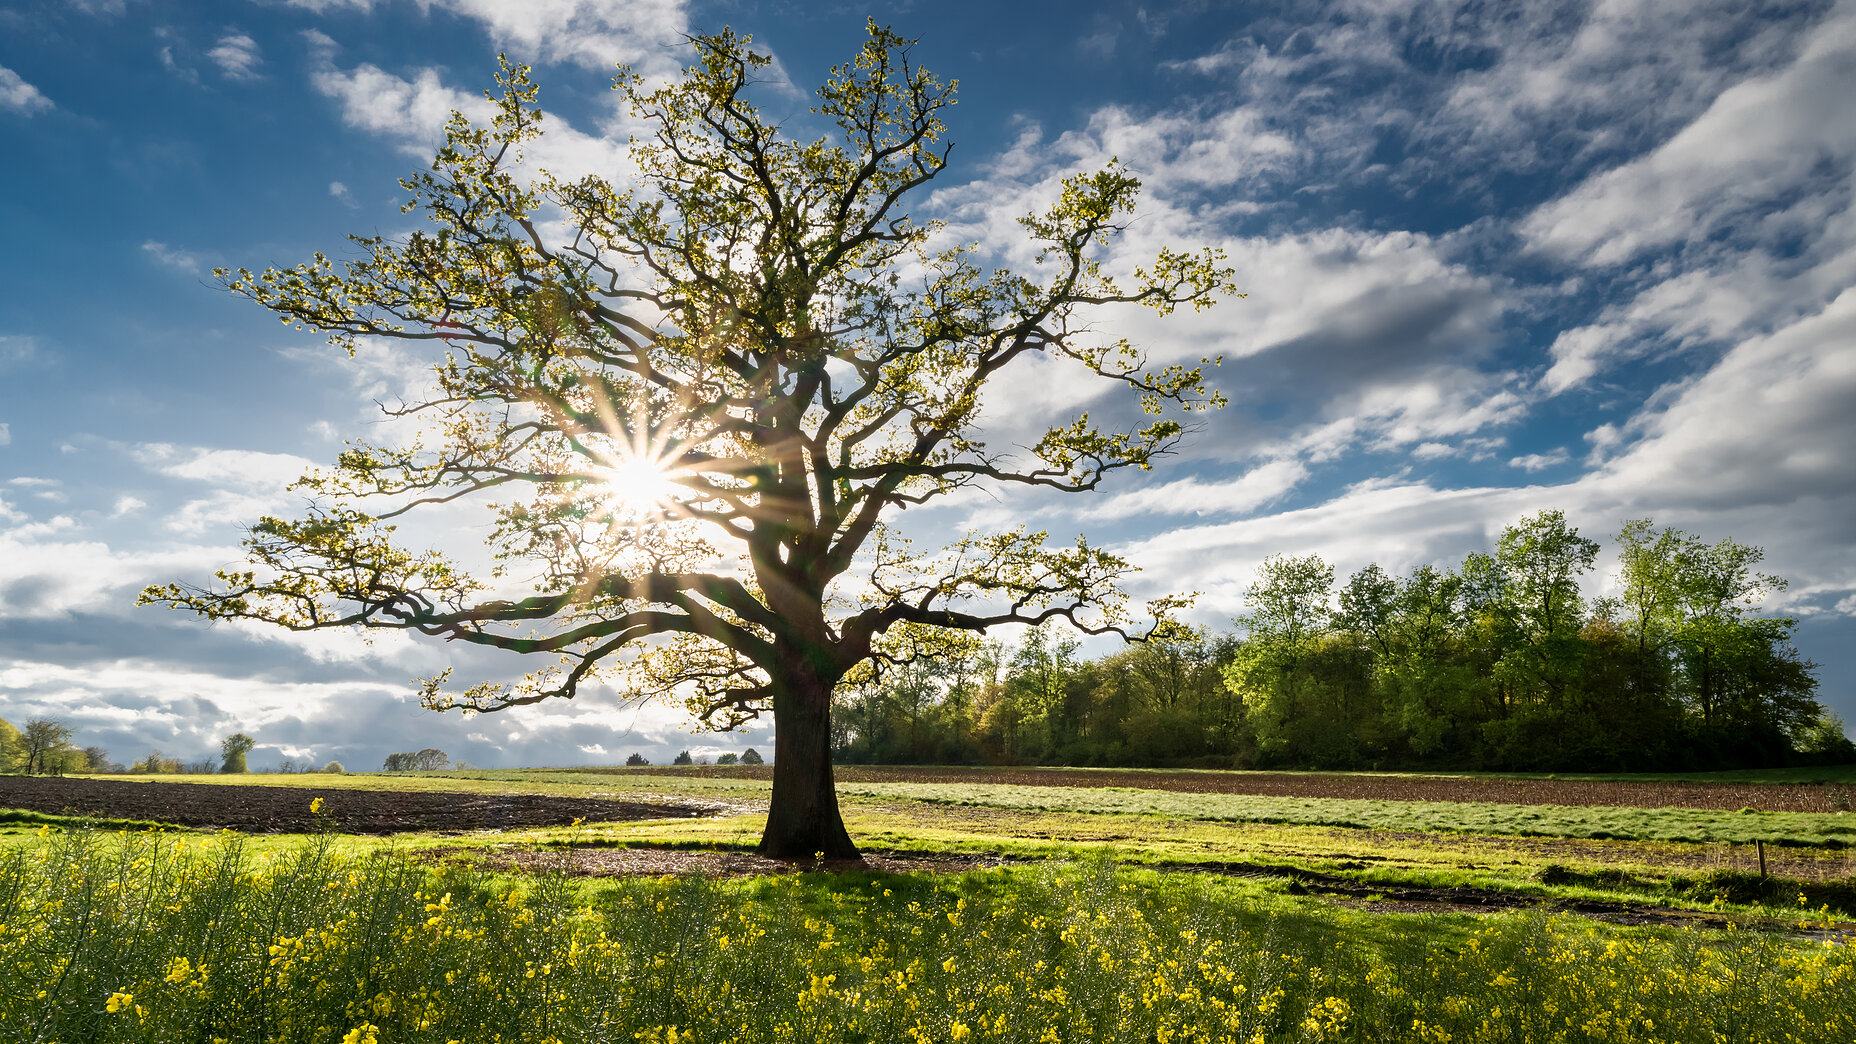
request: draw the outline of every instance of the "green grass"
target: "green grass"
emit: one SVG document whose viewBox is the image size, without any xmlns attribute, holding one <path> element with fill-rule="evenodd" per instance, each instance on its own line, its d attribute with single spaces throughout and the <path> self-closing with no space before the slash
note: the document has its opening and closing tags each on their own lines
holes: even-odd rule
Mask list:
<svg viewBox="0 0 1856 1044">
<path fill-rule="evenodd" d="M 1525 805 L 1478 802 L 1431 802 L 1211 794 L 1129 788 L 1045 787 L 979 783 L 840 783 L 840 797 L 986 807 L 1056 813 L 1101 813 L 1222 822 L 1316 825 L 1381 830 L 1701 843 L 1770 844 L 1832 848 L 1856 844 L 1856 813 L 1737 812 L 1673 808 Z M 188 781 L 345 789 L 536 793 L 579 797 L 603 795 L 633 798 L 655 795 L 729 800 L 762 798 L 771 790 L 767 781 L 721 776 L 673 776 L 636 772 L 576 772 L 572 770 L 477 770 L 439 773 L 188 777 Z"/>
<path fill-rule="evenodd" d="M 1099 812 L 1221 822 L 1248 822 L 1336 826 L 1379 830 L 1710 843 L 1750 843 L 1756 840 L 1785 845 L 1837 847 L 1856 843 L 1856 813 L 1729 812 L 1709 810 L 1501 804 L 1472 802 L 1423 802 L 1205 794 L 1125 788 L 1049 788 L 992 784 L 840 783 L 839 794 L 881 799 L 1056 812 Z"/>
<path fill-rule="evenodd" d="M 996 853 L 1027 860 L 1074 860 L 1106 853 L 1124 863 L 1162 867 L 1206 863 L 1260 864 L 1281 871 L 1323 873 L 1382 888 L 1472 888 L 1532 901 L 1596 900 L 1762 914 L 1759 905 L 1789 907 L 1801 889 L 1812 905 L 1856 915 L 1855 850 L 1834 848 L 1856 824 L 1856 817 L 1665 810 L 1294 799 L 1158 791 L 933 784 L 844 784 L 844 811 L 852 833 L 866 849 Z M 463 834 L 417 834 L 386 838 L 339 837 L 328 842 L 346 854 L 394 848 L 593 844 L 751 847 L 759 837 L 766 783 L 741 778 L 668 776 L 639 771 L 516 770 L 445 773 L 199 777 L 193 779 L 317 788 L 338 808 L 342 789 L 404 789 L 542 793 L 568 796 L 685 797 L 740 804 L 743 813 L 687 820 L 608 823 Z M 1756 864 L 1748 838 L 1819 845 L 1768 850 L 1788 863 L 1772 880 L 1750 888 Z M 246 843 L 253 852 L 295 852 L 302 837 L 254 837 Z M 34 827 L 0 828 L 0 849 L 34 843 Z"/>
<path fill-rule="evenodd" d="M 237 838 L 72 833 L 0 854 L 0 1040 L 348 1042 L 815 1041 L 1359 1041 L 1856 1040 L 1856 949 L 1759 934 L 1616 930 L 1542 913 L 1491 917 L 1381 915 L 1336 909 L 1253 883 L 1119 869 L 1103 861 L 942 877 L 800 874 L 746 881 L 510 879 L 463 867 L 435 869 L 390 852 L 346 856 L 315 843 L 255 856 Z"/>
</svg>

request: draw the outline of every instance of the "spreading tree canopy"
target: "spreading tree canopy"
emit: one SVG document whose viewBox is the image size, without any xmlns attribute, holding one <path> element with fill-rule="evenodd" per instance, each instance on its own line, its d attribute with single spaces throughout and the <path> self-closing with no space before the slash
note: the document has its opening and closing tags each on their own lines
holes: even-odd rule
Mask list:
<svg viewBox="0 0 1856 1044">
<path fill-rule="evenodd" d="M 832 691 L 850 675 L 926 654 L 989 626 L 1063 618 L 1084 631 L 1138 638 L 1168 626 L 1180 599 L 1163 599 L 1136 613 L 1121 588 L 1131 566 L 1083 540 L 1061 547 L 1026 529 L 963 534 L 923 551 L 884 525 L 896 512 L 973 487 L 1088 491 L 1120 468 L 1147 468 L 1182 437 L 1182 414 L 1220 404 L 1196 366 L 1150 366 L 1137 346 L 1091 333 L 1087 317 L 1104 304 L 1205 307 L 1230 288 L 1217 253 L 1166 251 L 1119 281 L 1101 266 L 1102 247 L 1130 216 L 1140 183 L 1119 163 L 1068 178 L 1049 209 L 1020 219 L 1038 260 L 1027 274 L 1000 270 L 907 213 L 949 160 L 942 119 L 955 89 L 911 62 L 910 42 L 872 23 L 866 45 L 816 91 L 816 141 L 790 135 L 751 102 L 756 75 L 771 62 L 730 31 L 692 39 L 696 61 L 671 83 L 656 86 L 623 71 L 614 84 L 640 123 L 625 181 L 525 172 L 521 156 L 543 127 L 528 69 L 504 63 L 489 127 L 454 114 L 431 169 L 402 182 L 428 226 L 402 239 L 353 237 L 357 257 L 220 275 L 231 289 L 350 350 L 371 337 L 431 345 L 437 357 L 430 394 L 387 411 L 425 424 L 408 446 L 352 441 L 333 467 L 300 480 L 315 505 L 301 519 L 263 518 L 249 532 L 249 568 L 222 571 L 213 586 L 152 586 L 143 599 L 219 618 L 253 618 L 293 629 L 386 628 L 557 659 L 522 682 L 451 689 L 443 675 L 424 684 L 427 706 L 488 711 L 572 696 L 597 681 L 633 698 L 673 697 L 719 728 L 772 712 L 776 728 L 774 791 L 761 849 L 776 857 L 855 856 L 837 810 L 828 750 Z M 977 424 L 988 387 L 1028 378 L 1026 365 L 1041 355 L 1128 387 L 1148 416 L 1123 429 L 1077 415 L 1013 452 L 982 441 Z M 403 546 L 394 527 L 407 512 L 469 499 L 488 505 L 495 570 L 476 577 L 442 551 Z"/>
</svg>

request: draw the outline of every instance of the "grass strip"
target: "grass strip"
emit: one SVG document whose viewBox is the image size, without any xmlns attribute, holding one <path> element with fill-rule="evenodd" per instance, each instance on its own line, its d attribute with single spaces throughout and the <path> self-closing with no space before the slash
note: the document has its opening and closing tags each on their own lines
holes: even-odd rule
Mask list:
<svg viewBox="0 0 1856 1044">
<path fill-rule="evenodd" d="M 1709 810 L 1336 799 L 1188 793 L 1126 788 L 1073 789 L 979 784 L 841 783 L 839 793 L 869 798 L 1058 813 L 1101 813 L 1166 817 L 1187 820 L 1350 827 L 1379 830 L 1701 843 L 1765 841 L 1769 844 L 1836 848 L 1856 843 L 1856 813 L 1732 812 Z"/>
</svg>

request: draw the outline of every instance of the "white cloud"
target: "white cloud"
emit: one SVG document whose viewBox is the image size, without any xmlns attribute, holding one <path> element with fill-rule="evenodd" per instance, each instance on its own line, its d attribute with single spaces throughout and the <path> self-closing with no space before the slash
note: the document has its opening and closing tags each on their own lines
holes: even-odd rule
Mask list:
<svg viewBox="0 0 1856 1044">
<path fill-rule="evenodd" d="M 1307 468 L 1298 460 L 1275 460 L 1252 468 L 1236 479 L 1223 482 L 1206 482 L 1196 478 L 1180 479 L 1091 501 L 1081 513 L 1084 518 L 1122 518 L 1143 514 L 1244 514 L 1265 506 L 1287 494 L 1308 476 Z"/>
<path fill-rule="evenodd" d="M 136 497 L 128 495 L 118 496 L 114 503 L 110 515 L 111 519 L 124 517 L 135 513 L 148 506 L 146 502 Z"/>
<path fill-rule="evenodd" d="M 171 249 L 164 243 L 150 239 L 141 244 L 141 249 L 150 255 L 161 265 L 185 272 L 197 272 L 200 266 L 197 258 L 191 253 L 180 250 Z"/>
<path fill-rule="evenodd" d="M 447 87 L 434 67 L 419 69 L 408 79 L 365 63 L 348 70 L 334 65 L 332 52 L 325 48 L 310 79 L 318 91 L 339 103 L 345 124 L 394 141 L 405 153 L 427 159 L 442 137 L 444 125 L 454 111 L 463 113 L 476 124 L 487 124 L 494 116 L 494 105 L 479 92 Z M 545 169 L 566 179 L 596 172 L 621 183 L 631 169 L 624 128 L 615 123 L 609 134 L 588 135 L 558 117 L 551 117 L 546 134 L 526 148 L 523 167 L 529 170 Z"/>
<path fill-rule="evenodd" d="M 429 152 L 452 111 L 460 111 L 476 122 L 487 122 L 494 110 L 483 96 L 443 87 L 436 69 L 422 69 L 410 82 L 366 63 L 347 71 L 326 63 L 312 73 L 312 83 L 321 93 L 340 102 L 344 121 L 351 126 L 398 140 L 404 150 L 417 154 Z"/>
<path fill-rule="evenodd" d="M 5 422 L 0 422 L 0 448 L 11 444 L 11 440 L 10 425 Z"/>
<path fill-rule="evenodd" d="M 311 461 L 295 455 L 245 450 L 218 450 L 195 447 L 179 447 L 165 443 L 144 443 L 131 450 L 135 460 L 163 475 L 244 489 L 270 491 L 279 490 L 315 466 Z"/>
<path fill-rule="evenodd" d="M 1565 463 L 1571 458 L 1565 449 L 1556 449 L 1546 454 L 1531 454 L 1513 457 L 1508 461 L 1509 465 L 1531 473 L 1548 469 Z"/>
<path fill-rule="evenodd" d="M 478 22 L 493 45 L 529 60 L 571 63 L 603 71 L 622 61 L 647 75 L 665 75 L 676 67 L 669 53 L 682 44 L 683 35 L 689 31 L 684 0 L 416 0 L 423 11 L 438 10 Z M 372 12 L 377 0 L 287 0 L 291 5 L 320 13 L 343 9 Z"/>
<path fill-rule="evenodd" d="M 16 512 L 0 514 L 0 520 L 14 523 L 0 532 L 0 619 L 53 619 L 80 612 L 113 615 L 126 611 L 141 587 L 186 575 L 209 576 L 213 569 L 239 559 L 236 549 L 193 547 L 132 551 L 119 550 L 102 541 L 83 537 L 75 521 L 62 515 L 43 523 L 29 522 Z"/>
<path fill-rule="evenodd" d="M 1856 489 L 1856 370 L 1856 290 L 1846 290 L 1820 312 L 1773 333 L 1737 344 L 1713 369 L 1674 390 L 1669 404 L 1659 412 L 1641 414 L 1628 426 L 1640 439 L 1605 466 L 1601 481 L 1648 501 L 1691 506 L 1790 505 L 1802 500 Z"/>
<path fill-rule="evenodd" d="M 237 81 L 248 81 L 258 79 L 256 69 L 263 61 L 258 43 L 249 35 L 236 32 L 228 32 L 219 39 L 215 47 L 208 52 L 208 56 L 216 63 L 227 78 Z"/>
<path fill-rule="evenodd" d="M 1672 244 L 1697 242 L 1801 184 L 1826 160 L 1845 165 L 1856 150 L 1856 118 L 1851 120 L 1848 99 L 1856 93 L 1856 8 L 1848 6 L 1815 28 L 1798 60 L 1776 73 L 1740 82 L 1721 92 L 1705 112 L 1650 154 L 1591 178 L 1570 193 L 1540 208 L 1523 223 L 1522 230 L 1534 247 L 1597 266 L 1621 265 L 1648 250 Z"/>
<path fill-rule="evenodd" d="M 215 450 L 151 442 L 132 448 L 131 457 L 159 475 L 209 484 L 218 487 L 206 495 L 189 500 L 164 521 L 169 531 L 195 537 L 214 527 L 247 524 L 259 516 L 279 511 L 289 500 L 285 487 L 315 466 L 311 461 L 294 455 L 241 450 Z"/>
<path fill-rule="evenodd" d="M 333 181 L 329 183 L 328 191 L 331 196 L 338 199 L 348 199 L 350 194 L 346 185 L 339 181 Z"/>
<path fill-rule="evenodd" d="M 33 85 L 26 82 L 13 70 L 0 65 L 0 109 L 7 109 L 27 115 L 52 108 L 52 102 Z"/>
</svg>

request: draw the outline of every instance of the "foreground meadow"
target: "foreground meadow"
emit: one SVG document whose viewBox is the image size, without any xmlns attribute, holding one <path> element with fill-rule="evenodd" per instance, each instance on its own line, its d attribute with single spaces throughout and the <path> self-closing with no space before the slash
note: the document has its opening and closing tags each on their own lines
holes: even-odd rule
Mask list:
<svg viewBox="0 0 1856 1044">
<path fill-rule="evenodd" d="M 113 828 L 46 810 L 0 811 L 0 1041 L 532 1042 L 623 1041 L 1845 1041 L 1856 1039 L 1856 869 L 1846 842 L 1851 814 L 1820 810 L 1839 795 L 1739 783 L 1750 811 L 1377 799 L 1372 778 L 1309 777 L 1304 783 L 1182 773 L 1070 779 L 863 779 L 844 782 L 846 819 L 886 870 L 778 865 L 750 855 L 767 784 L 749 774 L 539 770 L 407 775 L 188 777 L 194 783 L 53 781 L 65 796 L 120 803 Z M 245 817 L 255 835 L 157 828 L 127 821 L 204 813 Z M 1746 836 L 1766 837 L 1771 876 L 1754 874 Z M 1414 796 L 1446 784 L 1387 776 L 1392 792 Z M 412 833 L 370 837 L 384 808 Z M 1231 793 L 1266 785 L 1357 797 Z M 0 807 L 38 792 L 0 780 Z"/>
<path fill-rule="evenodd" d="M 1392 917 L 1304 904 L 1241 881 L 1127 870 L 1102 861 L 940 876 L 798 873 L 728 882 L 695 877 L 591 881 L 547 873 L 515 877 L 416 860 L 397 850 L 346 851 L 326 837 L 254 853 L 239 836 L 51 830 L 0 855 L 0 1041 L 464 1042 L 902 1041 L 1846 1041 L 1856 1038 L 1856 948 L 1766 933 L 1621 930 L 1562 915 Z"/>
</svg>

